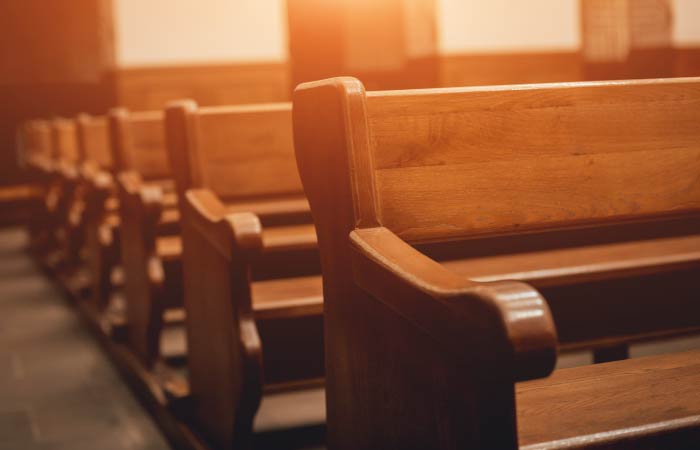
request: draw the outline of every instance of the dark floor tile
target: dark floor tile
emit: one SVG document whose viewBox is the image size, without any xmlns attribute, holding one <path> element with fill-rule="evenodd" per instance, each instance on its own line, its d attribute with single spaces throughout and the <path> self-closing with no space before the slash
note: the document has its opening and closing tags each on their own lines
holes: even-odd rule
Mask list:
<svg viewBox="0 0 700 450">
<path fill-rule="evenodd" d="M 21 232 L 0 230 L 0 449 L 25 450 L 165 450 L 169 448 L 164 438 L 123 382 L 105 354 L 51 282 L 38 270 L 24 250 L 26 239 Z"/>
</svg>

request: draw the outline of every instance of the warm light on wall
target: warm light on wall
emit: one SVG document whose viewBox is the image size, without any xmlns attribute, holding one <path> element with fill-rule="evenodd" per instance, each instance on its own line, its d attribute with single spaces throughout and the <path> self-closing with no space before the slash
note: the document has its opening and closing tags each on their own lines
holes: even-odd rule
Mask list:
<svg viewBox="0 0 700 450">
<path fill-rule="evenodd" d="M 285 0 L 114 0 L 116 62 L 119 67 L 221 62 L 280 62 L 287 59 L 287 34 Z"/>
</svg>

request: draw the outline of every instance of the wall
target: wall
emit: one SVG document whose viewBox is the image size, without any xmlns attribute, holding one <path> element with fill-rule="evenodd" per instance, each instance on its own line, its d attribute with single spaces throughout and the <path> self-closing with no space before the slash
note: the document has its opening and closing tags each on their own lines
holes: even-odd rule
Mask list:
<svg viewBox="0 0 700 450">
<path fill-rule="evenodd" d="M 672 38 L 675 47 L 696 47 L 700 46 L 700 1 L 696 0 L 672 0 L 674 12 L 673 14 L 674 26 Z"/>
<path fill-rule="evenodd" d="M 524 1 L 502 0 L 438 0 L 438 15 L 441 25 L 438 29 L 441 52 L 448 55 L 470 53 L 524 52 L 541 51 L 576 51 L 580 47 L 579 0 L 534 0 Z"/>
<path fill-rule="evenodd" d="M 114 0 L 116 63 L 118 67 L 151 66 L 245 62 L 284 62 L 287 58 L 286 23 L 285 0 Z"/>
<path fill-rule="evenodd" d="M 579 54 L 581 43 L 579 0 L 534 0 L 528 1 L 496 0 L 438 0 L 439 41 L 441 72 L 441 85 L 454 86 L 570 81 L 583 80 L 583 64 Z"/>
<path fill-rule="evenodd" d="M 530 1 L 494 0 L 439 0 L 441 70 L 442 85 L 451 86 L 486 84 L 500 84 L 673 76 L 700 76 L 700 0 L 669 0 L 670 14 L 664 14 L 663 1 L 647 0 L 648 9 L 659 9 L 659 20 L 664 21 L 666 16 L 672 18 L 669 49 L 669 39 L 660 39 L 650 31 L 631 37 L 634 42 L 633 50 L 623 48 L 619 59 L 610 64 L 594 62 L 589 53 L 594 43 L 591 38 L 602 40 L 602 45 L 611 45 L 599 28 L 586 40 L 587 46 L 584 52 L 581 25 L 582 0 L 534 0 Z M 641 0 L 615 0 L 625 16 L 643 6 Z M 599 0 L 597 6 L 604 7 L 614 4 L 611 0 Z M 587 8 L 596 7 L 595 2 L 588 1 Z M 663 46 L 652 45 L 657 41 L 664 41 Z M 650 22 L 640 24 L 650 28 Z"/>
<path fill-rule="evenodd" d="M 204 105 L 282 101 L 290 98 L 287 40 L 286 0 L 114 0 L 115 34 L 115 67 L 112 76 L 118 103 L 135 110 L 160 109 L 168 100 L 190 98 Z"/>
<path fill-rule="evenodd" d="M 80 112 L 101 112 L 106 110 L 112 102 L 111 90 L 105 78 L 105 70 L 113 64 L 110 0 L 0 0 L 0 119 L 0 184 L 23 181 L 25 173 L 16 166 L 16 130 L 21 121 L 35 117 L 71 116 Z"/>
</svg>

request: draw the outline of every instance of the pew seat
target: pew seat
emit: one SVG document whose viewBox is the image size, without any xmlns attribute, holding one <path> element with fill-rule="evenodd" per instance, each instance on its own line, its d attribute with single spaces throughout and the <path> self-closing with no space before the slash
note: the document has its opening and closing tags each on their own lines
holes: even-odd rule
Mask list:
<svg viewBox="0 0 700 450">
<path fill-rule="evenodd" d="M 700 392 L 697 388 L 700 382 L 700 349 L 679 353 L 641 358 L 555 371 L 549 378 L 516 384 L 517 413 L 519 446 L 523 450 L 602 448 L 646 448 L 662 435 L 677 433 L 679 448 L 693 448 L 687 445 L 700 442 Z"/>
<path fill-rule="evenodd" d="M 251 287 L 252 293 L 253 307 L 256 319 L 286 318 L 316 314 L 323 314 L 323 295 L 322 280 L 320 276 L 301 277 L 287 278 L 253 282 Z"/>
<path fill-rule="evenodd" d="M 182 241 L 180 236 L 161 236 L 156 239 L 156 255 L 164 262 L 180 260 L 182 253 Z"/>
<path fill-rule="evenodd" d="M 583 282 L 597 281 L 624 276 L 633 276 L 700 267 L 700 235 L 685 236 L 580 247 L 482 257 L 442 262 L 446 267 L 453 271 L 476 281 L 485 282 L 507 279 L 525 281 L 538 288 Z"/>
<path fill-rule="evenodd" d="M 307 225 L 296 225 L 266 228 L 263 230 L 262 237 L 263 252 L 283 251 L 287 251 L 309 249 L 315 249 L 317 245 L 316 233 L 313 225 L 309 224 Z"/>
</svg>

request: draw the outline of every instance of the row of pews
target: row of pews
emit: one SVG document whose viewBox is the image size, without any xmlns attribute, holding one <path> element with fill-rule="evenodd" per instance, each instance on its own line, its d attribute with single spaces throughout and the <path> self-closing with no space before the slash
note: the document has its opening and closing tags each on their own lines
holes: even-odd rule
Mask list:
<svg viewBox="0 0 700 450">
<path fill-rule="evenodd" d="M 630 344 L 700 333 L 700 79 L 682 79 L 370 92 L 355 78 L 338 78 L 299 85 L 291 103 L 206 107 L 187 100 L 170 103 L 161 111 L 133 112 L 120 108 L 101 116 L 29 121 L 22 126 L 21 157 L 45 193 L 29 227 L 33 253 L 70 295 L 178 448 L 258 448 L 267 429 L 322 429 L 331 449 L 700 449 L 700 349 L 628 360 Z M 554 371 L 558 353 L 591 350 L 597 364 Z M 270 402 L 276 395 L 320 391 L 283 413 Z M 269 403 L 274 420 L 265 423 L 263 410 Z"/>
</svg>

